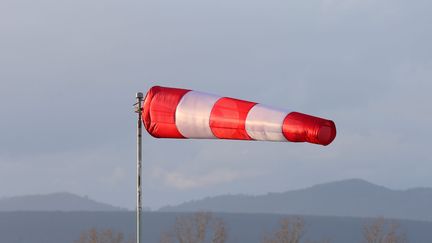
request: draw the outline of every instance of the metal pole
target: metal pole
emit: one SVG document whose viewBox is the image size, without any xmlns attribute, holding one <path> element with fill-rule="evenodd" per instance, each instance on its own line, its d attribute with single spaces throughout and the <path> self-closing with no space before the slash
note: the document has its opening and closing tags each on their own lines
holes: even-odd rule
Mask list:
<svg viewBox="0 0 432 243">
<path fill-rule="evenodd" d="M 138 115 L 137 128 L 137 176 L 136 180 L 137 184 L 136 207 L 136 231 L 137 243 L 141 243 L 142 239 L 141 236 L 141 228 L 142 206 L 142 197 L 141 178 L 142 156 L 142 109 L 143 93 L 139 92 L 135 94 L 137 102 L 135 105 L 135 111 Z"/>
</svg>

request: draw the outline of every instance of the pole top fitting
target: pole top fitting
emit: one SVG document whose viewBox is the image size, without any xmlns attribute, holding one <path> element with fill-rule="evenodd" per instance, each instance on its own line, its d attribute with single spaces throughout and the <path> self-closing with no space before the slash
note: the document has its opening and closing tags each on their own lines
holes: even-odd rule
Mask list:
<svg viewBox="0 0 432 243">
<path fill-rule="evenodd" d="M 141 92 L 137 92 L 136 94 L 136 98 L 139 99 L 143 99 L 143 93 Z"/>
</svg>

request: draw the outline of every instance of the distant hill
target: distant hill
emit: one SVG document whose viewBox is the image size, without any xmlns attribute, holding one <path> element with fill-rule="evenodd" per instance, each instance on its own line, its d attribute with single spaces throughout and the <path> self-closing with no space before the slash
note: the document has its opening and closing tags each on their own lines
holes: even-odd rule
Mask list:
<svg viewBox="0 0 432 243">
<path fill-rule="evenodd" d="M 359 179 L 346 180 L 316 185 L 309 188 L 279 193 L 269 193 L 265 195 L 256 196 L 242 195 L 226 195 L 206 198 L 201 200 L 187 202 L 176 206 L 169 206 L 161 208 L 160 211 L 183 212 L 202 210 L 206 210 L 218 212 L 255 213 L 296 214 L 308 215 L 366 217 L 375 217 L 380 216 L 394 218 L 432 221 L 432 188 L 417 188 L 406 190 L 392 190 L 385 187 L 376 185 Z"/>
<path fill-rule="evenodd" d="M 124 232 L 125 238 L 134 237 L 135 233 L 135 213 L 129 211 L 121 212 L 116 212 L 0 212 L 0 243 L 46 243 L 73 242 L 79 238 L 80 233 L 93 227 L 100 229 L 112 229 L 117 232 Z M 362 236 L 363 226 L 372 219 L 359 218 L 315 216 L 304 216 L 305 230 L 304 240 L 314 240 L 329 239 L 331 243 L 359 243 L 363 242 Z M 287 215 L 263 214 L 216 213 L 215 216 L 224 220 L 228 229 L 228 243 L 260 243 L 264 234 L 272 232 L 279 227 L 278 222 Z M 143 242 L 150 243 L 160 242 L 161 234 L 173 228 L 176 217 L 183 213 L 143 212 Z M 404 220 L 396 221 L 400 226 L 400 232 L 405 233 L 409 241 L 415 243 L 432 243 L 432 238 L 430 232 L 432 228 L 432 222 L 424 222 Z"/>
<path fill-rule="evenodd" d="M 12 197 L 8 198 L 0 199 L 0 211 L 6 212 L 17 211 L 119 211 L 124 209 L 107 204 L 98 202 L 92 200 L 87 197 L 83 197 L 69 193 L 51 193 L 53 194 L 37 195 L 32 195 Z"/>
</svg>

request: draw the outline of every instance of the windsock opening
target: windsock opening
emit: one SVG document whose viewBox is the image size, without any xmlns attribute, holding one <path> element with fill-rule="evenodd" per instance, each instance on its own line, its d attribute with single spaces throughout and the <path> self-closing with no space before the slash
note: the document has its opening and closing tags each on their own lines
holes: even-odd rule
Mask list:
<svg viewBox="0 0 432 243">
<path fill-rule="evenodd" d="M 185 138 L 179 131 L 175 123 L 175 114 L 177 106 L 182 97 L 191 90 L 156 86 L 152 86 L 147 93 L 143 103 L 142 120 L 146 129 L 152 137 L 161 138 L 167 137 L 174 138 Z"/>
</svg>

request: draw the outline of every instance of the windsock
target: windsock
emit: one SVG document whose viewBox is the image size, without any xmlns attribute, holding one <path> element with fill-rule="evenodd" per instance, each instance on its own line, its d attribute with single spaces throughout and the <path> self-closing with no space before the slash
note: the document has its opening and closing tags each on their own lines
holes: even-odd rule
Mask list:
<svg viewBox="0 0 432 243">
<path fill-rule="evenodd" d="M 336 137 L 336 128 L 333 121 L 297 112 L 284 110 L 252 102 L 195 91 L 184 89 L 154 86 L 147 93 L 143 103 L 142 118 L 145 127 L 149 134 L 157 138 L 224 139 L 302 142 L 306 142 L 323 145 L 329 145 Z"/>
</svg>

